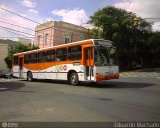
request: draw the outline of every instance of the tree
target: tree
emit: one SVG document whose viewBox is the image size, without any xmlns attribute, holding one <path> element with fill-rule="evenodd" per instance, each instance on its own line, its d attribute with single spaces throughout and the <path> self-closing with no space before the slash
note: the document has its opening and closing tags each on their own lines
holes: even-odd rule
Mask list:
<svg viewBox="0 0 160 128">
<path fill-rule="evenodd" d="M 148 51 L 150 52 L 152 60 L 151 61 L 151 65 L 154 67 L 160 67 L 160 32 L 153 32 L 149 38 L 148 39 L 147 43 L 148 47 Z"/>
<path fill-rule="evenodd" d="M 4 60 L 6 63 L 8 68 L 11 69 L 12 67 L 12 58 L 13 54 L 27 51 L 36 49 L 40 49 L 38 48 L 40 47 L 34 46 L 32 48 L 28 46 L 21 43 L 20 43 L 17 45 L 16 46 L 13 50 L 11 50 L 9 54 Z"/>
<path fill-rule="evenodd" d="M 111 7 L 109 6 L 95 12 L 90 18 L 90 23 L 94 25 L 96 28 L 96 32 L 95 30 L 92 32 L 96 33 L 93 35 L 98 37 L 96 38 L 101 38 L 114 41 L 117 47 L 118 51 L 120 66 L 125 66 L 122 68 L 129 68 L 133 66 L 133 62 L 136 61 L 138 64 L 143 57 L 143 53 L 141 53 L 143 47 L 145 43 L 147 38 L 146 38 L 149 33 L 150 33 L 151 29 L 151 25 L 147 22 L 139 17 L 137 17 L 134 13 L 130 12 L 128 12 L 125 10 L 119 8 Z M 135 25 L 135 18 L 138 22 L 138 25 Z M 97 33 L 98 31 L 99 33 L 99 34 Z"/>
</svg>

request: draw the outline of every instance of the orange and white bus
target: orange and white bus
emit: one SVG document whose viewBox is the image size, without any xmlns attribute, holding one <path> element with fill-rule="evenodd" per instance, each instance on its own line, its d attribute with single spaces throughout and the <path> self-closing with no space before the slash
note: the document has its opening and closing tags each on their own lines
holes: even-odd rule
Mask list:
<svg viewBox="0 0 160 128">
<path fill-rule="evenodd" d="M 46 48 L 29 51 L 15 54 L 13 56 L 13 76 L 27 79 L 28 81 L 32 81 L 35 79 L 44 79 L 63 80 L 67 80 L 70 84 L 75 85 L 79 85 L 77 84 L 81 81 L 98 82 L 104 80 L 114 79 L 118 79 L 119 77 L 119 70 L 117 61 L 117 57 L 116 48 L 113 42 L 108 40 L 96 39 L 91 39 L 87 40 L 81 41 L 60 45 Z"/>
</svg>

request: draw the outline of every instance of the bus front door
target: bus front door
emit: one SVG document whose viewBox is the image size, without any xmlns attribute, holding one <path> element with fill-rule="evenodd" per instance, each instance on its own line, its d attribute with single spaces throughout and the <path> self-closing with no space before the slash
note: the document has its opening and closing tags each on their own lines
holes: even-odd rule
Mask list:
<svg viewBox="0 0 160 128">
<path fill-rule="evenodd" d="M 19 77 L 22 78 L 23 78 L 23 57 L 19 57 Z"/>
<path fill-rule="evenodd" d="M 84 48 L 84 59 L 85 69 L 86 67 L 85 72 L 86 80 L 94 80 L 93 69 L 94 65 L 93 60 L 93 47 L 88 47 Z"/>
</svg>

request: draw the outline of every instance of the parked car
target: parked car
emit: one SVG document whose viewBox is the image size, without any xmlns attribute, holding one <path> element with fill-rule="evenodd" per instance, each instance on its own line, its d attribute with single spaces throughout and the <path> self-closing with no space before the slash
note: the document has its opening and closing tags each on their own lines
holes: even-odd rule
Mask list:
<svg viewBox="0 0 160 128">
<path fill-rule="evenodd" d="M 13 78 L 13 73 L 11 72 L 5 74 L 3 71 L 0 71 L 0 78 L 9 78 L 7 79 L 12 78 Z"/>
<path fill-rule="evenodd" d="M 7 79 L 12 78 L 13 78 L 13 74 L 14 73 L 10 72 L 5 74 L 5 78 L 9 78 Z"/>
<path fill-rule="evenodd" d="M 3 71 L 0 71 L 0 78 L 5 78 L 5 73 L 4 75 Z"/>
</svg>

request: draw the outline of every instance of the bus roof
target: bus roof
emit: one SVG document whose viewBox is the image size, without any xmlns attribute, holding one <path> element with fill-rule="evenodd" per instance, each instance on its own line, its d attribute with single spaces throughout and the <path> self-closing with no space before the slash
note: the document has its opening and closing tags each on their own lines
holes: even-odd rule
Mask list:
<svg viewBox="0 0 160 128">
<path fill-rule="evenodd" d="M 14 56 L 17 55 L 23 54 L 31 52 L 44 50 L 47 49 L 54 48 L 62 46 L 66 46 L 72 44 L 77 44 L 83 42 L 92 41 L 93 42 L 95 40 L 100 40 L 112 42 L 112 41 L 101 39 L 87 39 L 89 40 L 85 40 L 74 42 L 69 43 L 65 44 L 58 45 L 50 47 L 44 48 L 33 50 L 28 51 L 19 53 L 13 54 Z"/>
</svg>

